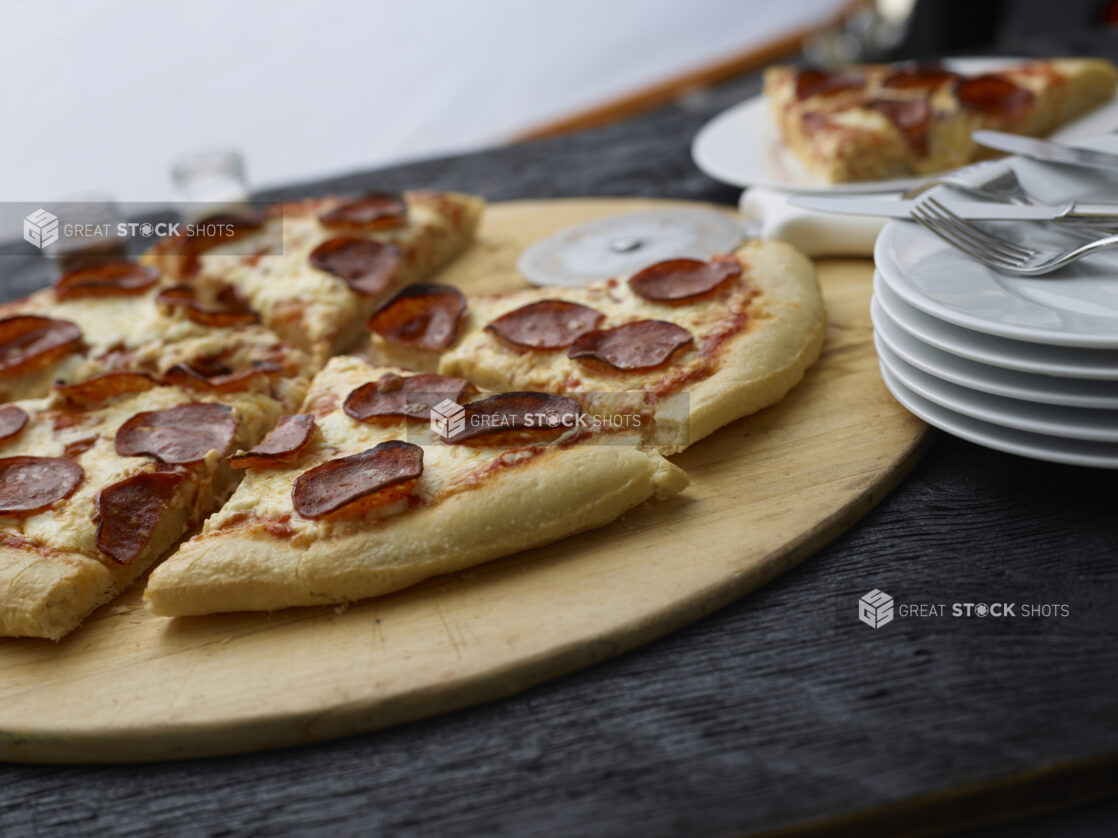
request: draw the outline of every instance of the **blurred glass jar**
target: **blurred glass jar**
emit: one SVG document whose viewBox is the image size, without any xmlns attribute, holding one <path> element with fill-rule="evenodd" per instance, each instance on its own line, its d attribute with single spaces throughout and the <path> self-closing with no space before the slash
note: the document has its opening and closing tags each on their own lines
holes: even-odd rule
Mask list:
<svg viewBox="0 0 1118 838">
<path fill-rule="evenodd" d="M 178 210 L 184 221 L 196 222 L 221 212 L 245 207 L 248 203 L 249 191 L 245 162 L 241 154 L 234 150 L 211 150 L 188 155 L 176 161 L 172 168 L 172 178 Z"/>
</svg>

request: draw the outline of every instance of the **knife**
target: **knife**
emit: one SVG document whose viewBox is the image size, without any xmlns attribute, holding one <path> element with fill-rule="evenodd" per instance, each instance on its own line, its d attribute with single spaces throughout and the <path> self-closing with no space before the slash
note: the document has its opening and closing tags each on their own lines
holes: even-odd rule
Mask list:
<svg viewBox="0 0 1118 838">
<path fill-rule="evenodd" d="M 1053 142 L 995 131 L 984 130 L 973 133 L 973 139 L 982 146 L 1043 161 L 1098 168 L 1118 169 L 1118 155 L 1090 149 L 1084 149 Z"/>
<path fill-rule="evenodd" d="M 1073 203 L 1052 206 L 1004 204 L 979 201 L 944 201 L 945 205 L 962 218 L 976 220 L 1067 221 L 1095 221 L 1118 222 L 1118 204 L 1104 203 L 1097 204 Z M 908 219 L 913 208 L 920 204 L 920 200 L 872 199 L 857 197 L 805 196 L 790 196 L 789 203 L 800 207 L 823 212 Z"/>
</svg>

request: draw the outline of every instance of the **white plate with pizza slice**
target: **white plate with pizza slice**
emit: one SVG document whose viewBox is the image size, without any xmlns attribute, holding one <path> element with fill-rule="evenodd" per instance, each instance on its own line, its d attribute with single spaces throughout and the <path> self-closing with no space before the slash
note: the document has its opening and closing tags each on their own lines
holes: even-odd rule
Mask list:
<svg viewBox="0 0 1118 838">
<path fill-rule="evenodd" d="M 738 187 L 762 186 L 792 193 L 817 193 L 821 192 L 866 193 L 902 191 L 924 180 L 926 176 L 917 176 L 838 183 L 830 183 L 811 172 L 782 141 L 780 128 L 773 122 L 765 96 L 758 95 L 728 109 L 712 119 L 695 136 L 691 146 L 692 158 L 699 169 L 716 180 Z M 1070 142 L 1112 131 L 1118 128 L 1118 98 L 1114 98 L 1083 116 L 1060 127 L 1049 136 L 1056 141 Z M 953 72 L 970 75 L 999 71 L 1022 61 L 1008 58 L 961 58 L 942 61 L 944 67 Z"/>
</svg>

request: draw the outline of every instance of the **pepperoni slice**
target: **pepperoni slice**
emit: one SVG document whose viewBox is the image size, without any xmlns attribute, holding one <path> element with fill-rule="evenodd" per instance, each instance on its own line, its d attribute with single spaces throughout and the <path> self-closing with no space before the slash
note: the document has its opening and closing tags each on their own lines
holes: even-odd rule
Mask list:
<svg viewBox="0 0 1118 838">
<path fill-rule="evenodd" d="M 584 334 L 571 347 L 568 352 L 569 357 L 593 363 L 599 362 L 615 370 L 629 371 L 653 369 L 664 364 L 679 350 L 693 343 L 693 336 L 685 329 L 669 322 L 656 320 L 643 320 L 610 329 L 598 330 Z"/>
<path fill-rule="evenodd" d="M 932 115 L 931 103 L 923 99 L 909 99 L 901 100 L 877 99 L 868 103 L 869 107 L 884 114 L 902 134 L 906 142 L 917 155 L 926 156 L 928 149 L 928 131 Z"/>
<path fill-rule="evenodd" d="M 182 309 L 190 320 L 201 325 L 216 327 L 229 327 L 254 324 L 258 320 L 257 316 L 231 286 L 224 286 L 217 295 L 217 305 L 209 305 L 199 300 L 195 288 L 185 285 L 176 285 L 161 291 L 156 297 L 156 303 L 171 309 Z"/>
<path fill-rule="evenodd" d="M 133 416 L 118 429 L 115 438 L 115 450 L 122 456 L 136 456 L 149 455 L 167 464 L 187 464 L 202 461 L 212 449 L 224 456 L 232 443 L 237 426 L 230 408 L 224 405 L 209 403 L 187 403 L 167 410 L 142 412 Z"/>
<path fill-rule="evenodd" d="M 97 547 L 118 563 L 127 565 L 137 558 L 149 545 L 180 485 L 186 478 L 185 474 L 177 472 L 142 472 L 106 487 L 99 492 L 96 500 L 98 522 Z"/>
<path fill-rule="evenodd" d="M 389 341 L 408 345 L 416 349 L 435 352 L 445 350 L 455 339 L 461 317 L 467 306 L 465 296 L 456 287 L 433 284 L 415 284 L 406 287 L 378 308 L 368 322 L 368 328 Z"/>
<path fill-rule="evenodd" d="M 234 468 L 263 467 L 284 465 L 295 459 L 305 448 L 313 437 L 316 426 L 314 414 L 281 415 L 275 428 L 256 446 L 250 450 L 230 457 L 229 462 Z"/>
<path fill-rule="evenodd" d="M 580 335 L 597 327 L 604 318 L 603 314 L 589 307 L 561 300 L 549 299 L 530 304 L 509 312 L 493 320 L 485 328 L 515 349 L 522 350 L 557 350 L 567 347 Z"/>
<path fill-rule="evenodd" d="M 401 259 L 400 249 L 393 244 L 353 237 L 337 237 L 322 243 L 311 252 L 309 260 L 312 267 L 334 275 L 346 283 L 351 290 L 363 296 L 377 296 L 391 283 Z"/>
<path fill-rule="evenodd" d="M 156 269 L 129 262 L 110 262 L 70 272 L 60 277 L 55 284 L 55 296 L 60 300 L 78 298 L 131 296 L 140 294 L 154 286 L 158 282 L 160 274 Z"/>
<path fill-rule="evenodd" d="M 460 402 L 470 385 L 466 380 L 433 374 L 421 374 L 405 377 L 390 373 L 375 381 L 367 383 L 353 390 L 344 400 L 343 409 L 346 414 L 359 421 L 367 421 L 379 418 L 390 418 L 403 417 L 425 421 L 429 418 L 431 408 L 447 399 Z"/>
<path fill-rule="evenodd" d="M 319 223 L 330 229 L 354 232 L 378 230 L 400 226 L 406 221 L 408 210 L 407 204 L 399 194 L 375 193 L 363 197 L 347 201 L 318 216 Z"/>
<path fill-rule="evenodd" d="M 65 455 L 69 458 L 76 458 L 93 448 L 100 438 L 98 434 L 97 434 L 68 443 L 65 448 Z"/>
<path fill-rule="evenodd" d="M 84 469 L 69 459 L 50 457 L 17 456 L 0 459 L 0 514 L 21 517 L 44 511 L 53 504 L 72 495 L 84 479 Z"/>
<path fill-rule="evenodd" d="M 282 365 L 271 361 L 253 361 L 251 365 L 235 372 L 217 372 L 209 374 L 186 363 L 179 363 L 168 369 L 162 376 L 162 383 L 198 392 L 215 392 L 224 393 L 243 392 L 249 390 L 254 382 L 272 379 L 282 372 Z"/>
<path fill-rule="evenodd" d="M 55 383 L 52 388 L 69 402 L 85 406 L 99 404 L 120 395 L 144 392 L 154 387 L 157 383 L 153 377 L 146 373 L 135 371 L 115 371 L 101 374 L 81 382 L 70 384 Z"/>
<path fill-rule="evenodd" d="M 741 276 L 741 268 L 736 259 L 720 259 L 709 261 L 682 258 L 663 261 L 645 268 L 629 279 L 629 286 L 634 293 L 646 300 L 678 304 L 693 302 L 715 293 L 725 287 L 731 282 Z"/>
<path fill-rule="evenodd" d="M 934 65 L 927 65 L 901 69 L 885 78 L 882 82 L 882 86 L 889 89 L 932 91 L 937 89 L 948 81 L 960 78 L 958 74 Z"/>
<path fill-rule="evenodd" d="M 575 426 L 582 412 L 580 404 L 572 398 L 533 392 L 511 392 L 490 397 L 465 405 L 464 427 L 456 433 L 451 433 L 445 440 L 451 444 L 472 441 L 485 443 L 508 442 L 526 437 L 543 437 L 559 434 Z"/>
<path fill-rule="evenodd" d="M 0 407 L 0 444 L 5 443 L 17 437 L 22 431 L 29 419 L 28 414 L 21 408 L 15 405 Z"/>
<path fill-rule="evenodd" d="M 795 95 L 798 100 L 803 100 L 812 96 L 823 95 L 829 95 L 848 90 L 861 89 L 865 84 L 865 78 L 858 74 L 829 72 L 816 69 L 803 69 L 797 74 Z"/>
<path fill-rule="evenodd" d="M 80 348 L 82 343 L 82 335 L 78 326 L 69 321 L 39 316 L 20 315 L 0 319 L 0 378 L 27 375 L 46 368 Z"/>
<path fill-rule="evenodd" d="M 300 475 L 294 482 L 291 494 L 295 510 L 305 518 L 316 519 L 339 513 L 349 516 L 359 516 L 374 508 L 388 504 L 405 497 L 423 472 L 423 449 L 414 444 L 393 440 L 353 455 L 329 461 Z"/>
<path fill-rule="evenodd" d="M 956 87 L 956 94 L 959 99 L 968 109 L 1012 123 L 1025 118 L 1033 106 L 1035 97 L 1032 92 L 1014 84 L 998 74 L 987 74 L 960 81 Z"/>
</svg>

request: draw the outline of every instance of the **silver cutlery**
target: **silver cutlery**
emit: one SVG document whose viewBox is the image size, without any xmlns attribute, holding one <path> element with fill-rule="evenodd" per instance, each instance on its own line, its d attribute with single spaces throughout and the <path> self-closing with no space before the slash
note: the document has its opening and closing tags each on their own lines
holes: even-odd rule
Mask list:
<svg viewBox="0 0 1118 838">
<path fill-rule="evenodd" d="M 986 147 L 1042 161 L 1097 168 L 1118 169 L 1118 154 L 1074 147 L 1051 141 L 1032 138 L 995 131 L 978 131 L 973 134 L 974 141 Z"/>
<path fill-rule="evenodd" d="M 920 183 L 901 195 L 902 199 L 915 199 L 934 187 L 941 186 L 978 199 L 1024 206 L 1041 206 L 1045 204 L 1029 194 L 1021 184 L 1015 171 L 1009 167 L 997 167 L 1002 170 L 994 177 L 976 184 L 973 180 L 973 170 L 990 164 L 979 163 Z M 1118 229 L 1118 219 L 1103 218 L 1079 218 L 1062 224 L 1065 231 L 1080 238 L 1093 239 L 1106 232 Z"/>
<path fill-rule="evenodd" d="M 1118 224 L 1118 204 L 1101 203 L 1093 204 L 1071 202 L 1059 205 L 1000 203 L 984 201 L 960 201 L 951 203 L 954 213 L 961 217 L 976 220 L 1025 221 L 1093 222 Z M 789 198 L 789 203 L 800 207 L 826 212 L 908 219 L 919 201 L 885 198 L 866 198 L 858 196 L 838 197 L 799 195 Z"/>
<path fill-rule="evenodd" d="M 1109 235 L 1075 247 L 1064 249 L 1034 249 L 993 234 L 962 218 L 936 199 L 925 196 L 912 211 L 911 218 L 963 253 L 1000 272 L 1024 276 L 1038 276 L 1048 274 L 1100 251 L 1118 247 L 1118 235 Z"/>
</svg>

